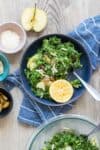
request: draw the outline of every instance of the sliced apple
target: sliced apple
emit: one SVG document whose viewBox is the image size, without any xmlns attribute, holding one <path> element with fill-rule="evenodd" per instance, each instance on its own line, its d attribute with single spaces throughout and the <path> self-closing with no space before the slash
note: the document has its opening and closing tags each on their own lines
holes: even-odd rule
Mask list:
<svg viewBox="0 0 100 150">
<path fill-rule="evenodd" d="M 41 31 L 46 27 L 47 23 L 47 15 L 45 11 L 44 13 L 44 11 L 40 9 L 36 9 L 36 13 L 33 21 L 33 30 L 36 32 L 40 32 Z"/>
<path fill-rule="evenodd" d="M 34 30 L 35 32 L 39 32 L 43 30 L 47 24 L 47 16 L 46 12 L 43 11 L 43 10 L 36 8 L 37 9 L 33 8 L 27 8 L 23 11 L 22 15 L 21 20 L 23 26 L 26 31 Z"/>
<path fill-rule="evenodd" d="M 21 21 L 22 24 L 24 29 L 27 31 L 28 31 L 32 30 L 33 22 L 34 12 L 34 8 L 26 8 L 23 12 L 22 14 Z"/>
</svg>

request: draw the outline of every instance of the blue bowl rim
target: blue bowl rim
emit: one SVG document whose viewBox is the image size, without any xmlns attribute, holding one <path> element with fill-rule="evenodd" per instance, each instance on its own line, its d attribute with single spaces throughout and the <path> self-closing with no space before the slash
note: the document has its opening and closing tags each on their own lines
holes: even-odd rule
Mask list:
<svg viewBox="0 0 100 150">
<path fill-rule="evenodd" d="M 89 118 L 86 117 L 82 115 L 70 114 L 63 114 L 65 115 L 61 115 L 54 117 L 48 121 L 48 122 L 41 125 L 38 129 L 37 131 L 36 129 L 36 132 L 32 134 L 31 138 L 30 138 L 28 143 L 27 146 L 27 150 L 31 150 L 32 144 L 36 139 L 39 134 L 47 127 L 51 124 L 57 121 L 65 119 L 76 119 L 81 120 L 87 122 L 93 126 L 96 127 L 97 125 L 97 123 L 93 123 L 94 121 L 89 119 Z"/>
<path fill-rule="evenodd" d="M 0 81 L 0 82 L 6 79 L 9 73 L 10 67 L 10 63 L 7 57 L 1 52 L 0 53 L 0 57 L 2 57 L 5 61 L 8 68 L 7 67 L 7 71 L 5 77 L 3 77 Z M 3 76 L 2 74 L 1 76 Z M 3 72 L 3 74 L 4 74 L 4 73 Z"/>
<path fill-rule="evenodd" d="M 89 61 L 89 63 L 90 69 L 89 67 L 90 71 L 90 77 L 88 81 L 86 82 L 89 82 L 93 71 L 92 69 L 92 65 L 89 54 L 88 53 L 84 47 L 80 42 L 73 38 L 67 35 L 63 34 L 49 34 L 42 36 L 31 43 L 27 48 L 22 57 L 20 68 L 21 82 L 22 80 L 23 86 L 24 84 L 24 83 L 22 75 L 22 71 L 21 67 L 23 62 L 24 57 L 29 48 L 33 45 L 33 43 L 37 42 L 38 40 L 42 40 L 43 38 L 47 38 L 51 36 L 64 36 L 65 38 L 69 38 L 68 39 L 73 41 L 80 45 L 83 49 L 87 56 Z M 72 103 L 78 100 L 78 98 L 80 98 L 85 91 L 85 89 L 84 87 L 80 94 L 76 97 L 72 99 L 65 103 L 58 103 L 52 104 L 48 104 L 43 101 L 40 101 L 38 97 L 30 93 L 24 85 L 24 89 L 25 91 L 29 96 L 31 98 L 35 101 L 44 105 L 50 106 L 54 106 L 52 107 L 57 106 L 62 106 L 67 105 L 71 106 Z"/>
</svg>

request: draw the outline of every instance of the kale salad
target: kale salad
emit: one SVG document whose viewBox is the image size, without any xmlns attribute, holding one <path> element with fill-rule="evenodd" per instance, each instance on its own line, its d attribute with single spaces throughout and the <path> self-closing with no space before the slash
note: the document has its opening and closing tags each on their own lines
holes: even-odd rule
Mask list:
<svg viewBox="0 0 100 150">
<path fill-rule="evenodd" d="M 53 37 L 48 38 L 50 39 L 44 39 L 40 48 L 38 48 L 37 53 L 32 56 L 29 59 L 28 57 L 27 65 L 25 71 L 25 75 L 28 81 L 31 86 L 32 90 L 36 96 L 40 97 L 41 98 L 51 99 L 49 92 L 49 88 L 52 82 L 53 82 L 59 79 L 64 79 L 68 80 L 68 76 L 72 69 L 77 69 L 82 67 L 80 60 L 82 54 L 76 50 L 73 43 L 69 42 L 62 42 L 61 39 L 55 36 Z M 76 79 L 72 81 L 69 81 L 72 85 L 75 88 L 79 88 L 81 85 L 79 81 L 79 80 Z"/>
<path fill-rule="evenodd" d="M 66 131 L 61 131 L 63 132 L 56 133 L 50 141 L 46 142 L 45 143 L 44 148 L 43 146 L 42 150 L 100 150 L 97 146 L 96 141 L 92 141 L 92 140 L 90 141 L 86 136 L 82 135 L 78 135 L 74 132 L 68 131 L 70 132 Z"/>
</svg>

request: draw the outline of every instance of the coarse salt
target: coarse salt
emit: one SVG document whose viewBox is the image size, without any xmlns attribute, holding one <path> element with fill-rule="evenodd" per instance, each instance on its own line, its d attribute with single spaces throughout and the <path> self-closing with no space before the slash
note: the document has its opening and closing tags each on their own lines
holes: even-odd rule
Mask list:
<svg viewBox="0 0 100 150">
<path fill-rule="evenodd" d="M 1 40 L 1 41 L 2 46 L 7 50 L 5 51 L 10 51 L 16 49 L 18 47 L 20 40 L 20 38 L 18 34 L 12 31 L 8 30 L 3 32 L 2 32 L 0 40 Z"/>
</svg>

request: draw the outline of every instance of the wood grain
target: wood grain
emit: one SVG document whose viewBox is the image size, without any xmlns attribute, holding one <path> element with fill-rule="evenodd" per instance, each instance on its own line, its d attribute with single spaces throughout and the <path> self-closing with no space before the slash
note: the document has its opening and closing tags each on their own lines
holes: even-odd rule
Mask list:
<svg viewBox="0 0 100 150">
<path fill-rule="evenodd" d="M 41 33 L 36 34 L 31 32 L 27 33 L 28 39 L 25 47 L 22 52 L 19 53 L 15 55 L 7 55 L 9 58 L 11 65 L 11 72 L 15 70 L 15 69 L 19 67 L 19 63 L 23 53 L 28 45 L 34 40 L 43 35 L 53 33 L 65 33 L 65 34 L 70 31 L 76 26 L 84 19 L 92 15 L 94 15 L 99 14 L 100 10 L 100 1 L 98 0 L 45 0 L 8 0 L 0 0 L 0 23 L 8 21 L 15 21 L 19 23 L 20 23 L 20 16 L 24 8 L 34 6 L 35 3 L 37 3 L 37 6 L 45 10 L 48 14 L 48 24 L 45 30 Z M 6 117 L 2 119 L 0 119 L 0 150 L 25 150 L 27 142 L 32 133 L 35 129 L 36 128 L 31 127 L 21 124 L 17 121 L 17 117 L 22 99 L 23 95 L 22 94 L 18 88 L 16 88 L 12 91 L 14 102 L 14 106 L 12 112 Z M 86 92 L 85 92 L 83 96 L 76 102 L 73 108 L 73 109 L 66 113 L 72 113 L 84 115 L 88 117 L 96 122 L 100 122 L 100 103 L 94 101 L 92 97 Z M 91 80 L 91 84 L 99 90 L 100 88 L 100 69 L 98 69 L 93 75 Z"/>
</svg>

